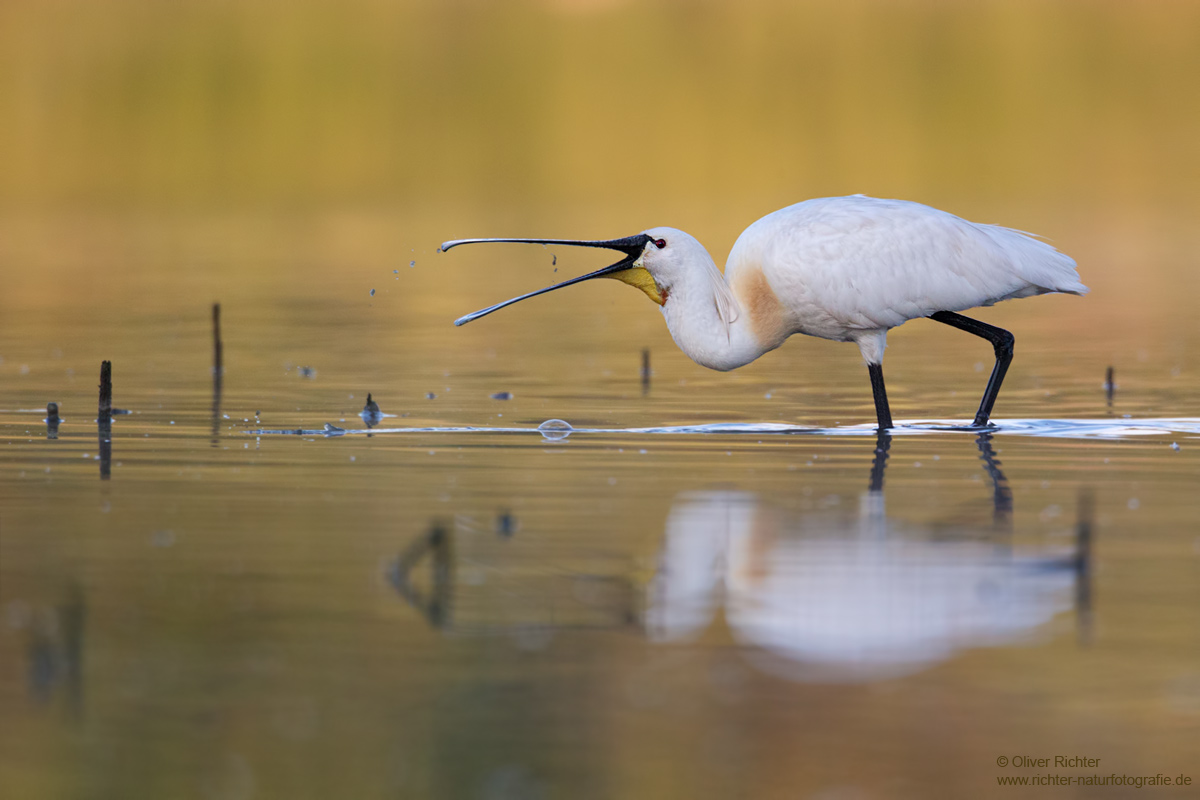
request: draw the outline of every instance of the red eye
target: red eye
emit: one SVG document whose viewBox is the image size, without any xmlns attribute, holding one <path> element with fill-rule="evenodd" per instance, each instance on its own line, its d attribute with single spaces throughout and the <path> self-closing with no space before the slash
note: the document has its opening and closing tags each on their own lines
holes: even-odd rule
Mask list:
<svg viewBox="0 0 1200 800">
<path fill-rule="evenodd" d="M 662 249 L 666 247 L 666 239 L 657 239 L 652 241 L 658 249 Z"/>
</svg>

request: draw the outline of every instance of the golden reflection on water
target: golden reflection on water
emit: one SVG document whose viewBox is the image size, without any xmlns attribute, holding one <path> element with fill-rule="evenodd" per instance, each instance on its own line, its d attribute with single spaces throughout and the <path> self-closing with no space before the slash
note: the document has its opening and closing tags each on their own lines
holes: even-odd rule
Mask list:
<svg viewBox="0 0 1200 800">
<path fill-rule="evenodd" d="M 1188 772 L 1200 733 L 1200 605 L 1194 493 L 1199 448 L 1187 432 L 1106 441 L 997 435 L 990 455 L 957 434 L 896 437 L 881 495 L 876 443 L 867 437 L 710 437 L 413 435 L 252 437 L 251 428 L 355 427 L 369 391 L 393 425 L 536 425 L 555 416 L 582 428 L 769 421 L 828 426 L 872 419 L 867 379 L 853 347 L 799 338 L 745 369 L 718 376 L 679 355 L 652 306 L 620 285 L 582 286 L 454 330 L 458 315 L 597 266 L 584 254 L 535 249 L 436 254 L 440 241 L 470 235 L 622 236 L 663 223 L 693 232 L 721 262 L 738 232 L 760 215 L 807 197 L 858 192 L 920 200 L 972 218 L 1036 231 L 1076 258 L 1092 295 L 1006 303 L 982 315 L 1017 334 L 1017 355 L 996 409 L 998 418 L 1194 417 L 1200 366 L 1198 248 L 1200 5 L 1162 3 L 387 3 L 153 2 L 4 4 L 0 9 L 0 685 L 0 782 L 16 796 L 841 797 L 977 796 L 993 783 L 999 754 L 1079 752 L 1118 772 Z M 889 386 L 897 419 L 966 418 L 979 398 L 989 349 L 918 320 L 890 337 Z M 808 684 L 790 669 L 812 654 L 792 604 L 843 614 L 824 655 L 843 682 Z M 864 633 L 908 603 L 949 622 L 883 648 Z M 1096 493 L 1094 573 L 1080 570 L 1077 502 L 1085 489 Z M 97 369 L 112 359 L 116 407 L 109 444 L 95 423 Z M 213 376 L 212 303 L 220 301 L 224 373 Z M 39 411 L 53 400 L 63 415 L 52 439 Z M 1110 365 L 1118 385 L 1109 402 L 1102 383 Z M 851 602 L 885 594 L 886 610 Z"/>
<path fill-rule="evenodd" d="M 1006 645 L 1028 639 L 1057 614 L 1074 606 L 1081 643 L 1087 641 L 1091 609 L 1091 499 L 1081 498 L 1072 547 L 1013 550 L 1012 493 L 988 433 L 976 441 L 991 484 L 992 512 L 989 522 L 915 526 L 888 519 L 883 486 L 892 437 L 884 433 L 877 443 L 869 483 L 858 497 L 857 514 L 830 504 L 794 519 L 748 490 L 682 492 L 671 505 L 653 578 L 641 587 L 633 575 L 548 574 L 502 566 L 505 546 L 486 534 L 512 535 L 508 512 L 498 516 L 495 528 L 461 521 L 452 528 L 438 522 L 406 548 L 388 571 L 397 592 L 436 629 L 458 636 L 510 636 L 539 650 L 563 630 L 625 630 L 640 632 L 656 643 L 695 641 L 721 615 L 749 662 L 768 673 L 803 682 L 871 682 L 906 676 L 927 669 L 972 647 Z"/>
<path fill-rule="evenodd" d="M 225 434 L 220 451 L 210 448 L 207 408 L 199 401 L 174 438 L 142 414 L 115 421 L 113 479 L 102 483 L 79 433 L 5 454 L 2 599 L 6 622 L 0 688 L 19 725 L 4 726 L 5 773 L 32 793 L 99 781 L 117 794 L 150 784 L 166 793 L 276 791 L 314 796 L 313 782 L 359 793 L 471 796 L 497 780 L 553 795 L 595 785 L 594 795 L 786 795 L 845 786 L 884 796 L 922 796 L 934 785 L 969 794 L 988 778 L 997 752 L 1087 750 L 1128 771 L 1185 770 L 1192 748 L 1197 648 L 1192 444 L 1173 454 L 1161 440 L 1067 443 L 997 436 L 992 453 L 957 435 L 897 437 L 888 450 L 886 479 L 873 437 L 792 437 L 760 443 L 746 437 L 575 437 L 560 442 L 500 441 L 484 435 L 306 439 Z M 787 645 L 822 599 L 809 594 L 803 607 L 756 608 L 865 560 L 891 581 L 891 615 L 917 601 L 899 672 L 875 650 L 859 651 L 834 682 L 810 683 L 796 652 L 757 635 L 755 623 L 784 624 Z M 1095 636 L 1080 635 L 1077 504 L 1080 486 L 1096 488 Z M 661 582 L 700 576 L 698 606 L 713 609 L 684 636 L 654 641 L 666 614 L 698 608 L 672 599 Z M 685 531 L 680 514 L 730 496 L 723 513 L 753 512 L 753 529 L 722 528 L 713 508 Z M 932 639 L 926 625 L 967 610 L 943 595 L 964 580 L 979 608 Z M 708 558 L 724 561 L 724 593 L 713 594 Z M 723 556 L 709 547 L 713 521 L 732 538 Z M 870 633 L 870 615 L 841 629 L 848 642 Z M 68 774 L 54 768 L 75 747 L 83 764 Z M 813 546 L 836 558 L 795 557 Z M 448 539 L 430 540 L 431 525 L 441 525 Z"/>
</svg>

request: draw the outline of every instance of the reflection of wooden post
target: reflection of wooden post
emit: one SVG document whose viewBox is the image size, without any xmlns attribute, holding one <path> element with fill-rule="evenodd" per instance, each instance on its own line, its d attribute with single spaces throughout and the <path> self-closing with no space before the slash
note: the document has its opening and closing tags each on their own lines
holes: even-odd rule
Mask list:
<svg viewBox="0 0 1200 800">
<path fill-rule="evenodd" d="M 213 347 L 213 365 L 212 369 L 213 381 L 213 390 L 211 436 L 211 443 L 213 447 L 217 447 L 220 418 L 220 410 L 223 385 L 223 346 L 220 328 L 220 303 L 214 303 L 212 307 Z"/>
<path fill-rule="evenodd" d="M 1078 504 L 1076 531 L 1075 576 L 1075 603 L 1077 619 L 1077 633 L 1080 644 L 1090 644 L 1092 639 L 1092 596 L 1091 573 L 1093 537 L 1093 496 L 1091 490 L 1085 489 L 1080 492 Z"/>
<path fill-rule="evenodd" d="M 42 703 L 50 703 L 60 691 L 64 694 L 69 713 L 78 720 L 83 714 L 83 685 L 82 681 L 86 606 L 84 595 L 77 584 L 72 584 L 66 602 L 48 614 L 35 617 L 30 626 L 31 634 L 27 655 L 29 662 L 27 670 L 28 689 L 34 699 Z M 39 611 L 51 611 L 47 607 Z"/>
<path fill-rule="evenodd" d="M 111 361 L 103 361 L 101 371 L 98 416 L 97 420 L 100 463 L 100 478 L 107 481 L 111 476 L 111 458 L 112 444 L 111 440 L 112 420 L 112 392 Z"/>
<path fill-rule="evenodd" d="M 84 596 L 78 584 L 73 584 L 67 602 L 62 608 L 63 650 L 63 659 L 66 672 L 66 690 L 68 706 L 73 717 L 77 719 L 82 716 L 83 698 L 83 685 L 82 680 L 86 608 Z"/>
<path fill-rule="evenodd" d="M 47 403 L 47 415 L 46 419 L 47 429 L 47 439 L 53 440 L 58 438 L 58 429 L 61 421 L 58 412 L 58 405 L 54 402 Z"/>
<path fill-rule="evenodd" d="M 1106 395 L 1106 402 L 1109 409 L 1112 407 L 1115 389 L 1114 374 L 1114 367 L 1108 366 L 1106 373 L 1106 378 L 1104 384 Z"/>
<path fill-rule="evenodd" d="M 641 381 L 643 394 L 649 394 L 651 377 L 650 356 L 650 350 L 647 348 L 642 351 Z"/>
<path fill-rule="evenodd" d="M 392 571 L 391 580 L 398 593 L 413 607 L 423 614 L 432 627 L 439 629 L 449 628 L 451 620 L 451 603 L 453 591 L 453 565 L 451 536 L 442 523 L 435 523 L 429 532 L 410 545 L 398 558 Z M 411 582 L 411 572 L 427 553 L 432 554 L 431 567 L 432 586 L 427 599 Z"/>
</svg>

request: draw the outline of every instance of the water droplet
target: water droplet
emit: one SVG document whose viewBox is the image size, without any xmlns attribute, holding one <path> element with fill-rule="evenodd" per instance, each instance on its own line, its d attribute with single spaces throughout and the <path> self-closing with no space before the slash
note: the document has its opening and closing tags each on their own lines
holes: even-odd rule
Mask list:
<svg viewBox="0 0 1200 800">
<path fill-rule="evenodd" d="M 552 441 L 559 441 L 567 438 L 574 430 L 570 424 L 565 421 L 558 419 L 552 419 L 544 422 L 538 426 L 538 430 L 545 439 Z"/>
<path fill-rule="evenodd" d="M 415 260 L 411 260 L 413 261 L 410 261 L 410 268 L 415 268 L 416 264 Z"/>
<path fill-rule="evenodd" d="M 1179 451 L 1181 449 L 1179 444 L 1175 442 L 1174 441 L 1171 445 L 1171 449 L 1175 451 Z"/>
<path fill-rule="evenodd" d="M 502 392 L 497 392 L 490 395 L 491 398 L 497 400 L 508 400 L 512 398 L 512 393 L 507 391 L 500 391 Z"/>
<path fill-rule="evenodd" d="M 374 296 L 376 291 L 375 289 L 371 289 L 370 292 L 370 296 Z"/>
</svg>

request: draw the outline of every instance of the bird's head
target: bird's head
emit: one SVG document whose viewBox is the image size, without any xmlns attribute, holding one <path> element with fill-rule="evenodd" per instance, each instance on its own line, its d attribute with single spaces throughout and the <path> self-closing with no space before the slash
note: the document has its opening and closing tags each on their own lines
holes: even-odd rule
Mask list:
<svg viewBox="0 0 1200 800">
<path fill-rule="evenodd" d="M 454 324 L 462 325 L 519 301 L 594 278 L 612 278 L 638 288 L 660 307 L 666 304 L 673 286 L 692 260 L 700 257 L 703 263 L 711 264 L 711 259 L 697 240 L 682 231 L 660 226 L 623 239 L 605 240 L 511 239 L 507 238 L 451 240 L 440 247 L 444 251 L 463 244 L 509 242 L 549 245 L 564 245 L 611 249 L 625 254 L 621 260 L 605 268 L 506 301 L 460 318 Z"/>
<path fill-rule="evenodd" d="M 665 305 L 666 300 L 675 286 L 687 279 L 689 275 L 712 264 L 709 254 L 700 242 L 685 232 L 671 227 L 658 227 L 644 231 L 642 235 L 647 236 L 649 241 L 641 256 L 634 264 L 634 268 L 642 270 L 653 282 L 659 297 L 648 294 L 661 305 Z"/>
</svg>

